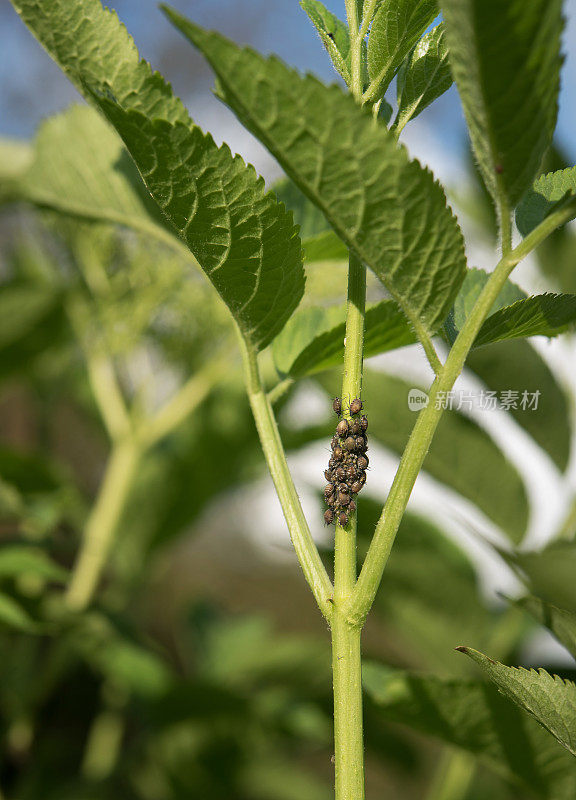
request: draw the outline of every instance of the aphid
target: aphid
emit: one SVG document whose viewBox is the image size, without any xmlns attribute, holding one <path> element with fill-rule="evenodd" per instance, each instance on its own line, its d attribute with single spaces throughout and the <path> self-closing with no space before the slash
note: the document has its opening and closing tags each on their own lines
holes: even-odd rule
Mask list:
<svg viewBox="0 0 576 800">
<path fill-rule="evenodd" d="M 345 439 L 344 443 L 344 447 L 346 451 L 352 452 L 355 448 L 355 440 L 354 438 L 350 436 Z"/>
<path fill-rule="evenodd" d="M 366 474 L 365 472 L 361 472 L 358 477 L 358 479 L 363 487 L 366 481 Z"/>
<path fill-rule="evenodd" d="M 346 468 L 346 477 L 349 479 L 354 479 L 356 475 L 356 471 L 355 466 L 351 465 Z"/>
<path fill-rule="evenodd" d="M 335 474 L 336 478 L 341 482 L 345 480 L 347 476 L 347 471 L 344 467 L 340 467 L 336 470 Z"/>
<path fill-rule="evenodd" d="M 336 435 L 335 434 L 332 438 L 331 443 L 331 448 L 334 449 L 339 443 L 339 437 Z"/>
<path fill-rule="evenodd" d="M 359 470 L 363 471 L 368 467 L 369 461 L 367 456 L 363 455 L 357 459 L 357 466 Z"/>
<path fill-rule="evenodd" d="M 334 488 L 333 484 L 329 484 L 325 486 L 324 491 L 324 495 L 326 499 L 330 498 L 334 493 Z"/>
<path fill-rule="evenodd" d="M 361 400 L 357 398 L 350 403 L 350 413 L 351 415 L 355 415 L 359 413 L 362 409 L 363 408 L 363 404 Z"/>
<path fill-rule="evenodd" d="M 346 483 L 340 483 L 338 487 L 338 491 L 343 493 L 347 493 L 348 491 L 348 487 Z"/>
<path fill-rule="evenodd" d="M 335 413 L 339 416 L 341 415 L 342 410 L 342 406 L 341 399 L 339 398 L 334 398 L 333 401 L 332 406 Z"/>
<path fill-rule="evenodd" d="M 497 174 L 502 174 L 503 172 L 503 166 L 500 164 L 496 164 L 495 166 L 495 170 Z"/>
<path fill-rule="evenodd" d="M 364 436 L 358 436 L 355 438 L 356 450 L 360 452 L 365 452 L 367 448 L 367 444 L 366 440 Z"/>
<path fill-rule="evenodd" d="M 336 463 L 342 461 L 344 453 L 343 452 L 342 447 L 338 446 L 334 448 L 332 457 Z"/>
<path fill-rule="evenodd" d="M 362 432 L 361 423 L 357 421 L 353 421 L 351 426 L 350 429 L 351 434 L 356 436 Z"/>
<path fill-rule="evenodd" d="M 351 499 L 349 494 L 345 492 L 341 491 L 340 491 L 338 495 L 338 501 L 341 506 L 346 506 L 350 504 Z"/>
<path fill-rule="evenodd" d="M 330 482 L 333 480 L 333 475 L 331 470 L 329 469 L 328 469 L 324 471 L 324 476 L 327 481 Z"/>
<path fill-rule="evenodd" d="M 324 520 L 326 525 L 331 525 L 334 521 L 335 517 L 335 513 L 333 510 L 329 508 L 324 513 Z"/>
<path fill-rule="evenodd" d="M 355 512 L 357 507 L 355 501 L 353 500 L 351 500 L 348 507 L 348 512 L 351 513 Z"/>
<path fill-rule="evenodd" d="M 336 430 L 337 434 L 342 438 L 346 437 L 348 433 L 349 427 L 348 421 L 346 419 L 342 419 L 338 424 Z"/>
<path fill-rule="evenodd" d="M 350 487 L 350 491 L 354 494 L 358 494 L 361 490 L 363 488 L 363 484 L 360 480 L 356 480 Z"/>
<path fill-rule="evenodd" d="M 348 523 L 349 520 L 348 515 L 346 512 L 342 511 L 339 515 L 338 519 L 340 526 L 345 527 Z"/>
<path fill-rule="evenodd" d="M 364 433 L 367 431 L 368 427 L 368 420 L 367 416 L 363 415 L 361 418 L 360 423 L 361 428 Z"/>
</svg>

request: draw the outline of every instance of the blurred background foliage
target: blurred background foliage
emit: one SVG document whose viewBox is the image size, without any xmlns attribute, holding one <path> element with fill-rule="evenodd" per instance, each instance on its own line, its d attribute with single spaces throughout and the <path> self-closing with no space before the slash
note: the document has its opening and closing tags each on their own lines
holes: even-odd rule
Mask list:
<svg viewBox="0 0 576 800">
<path fill-rule="evenodd" d="M 0 141 L 0 797 L 4 800 L 328 800 L 332 796 L 330 655 L 328 634 L 287 546 L 272 533 L 280 527 L 243 386 L 233 330 L 218 298 L 184 253 L 163 237 L 163 226 L 114 134 L 87 109 L 76 108 L 46 122 L 34 142 Z M 576 553 L 576 494 L 567 493 L 563 517 L 550 519 L 550 535 L 542 553 L 525 541 L 535 494 L 501 439 L 464 412 L 448 411 L 426 463 L 432 494 L 438 493 L 445 515 L 414 510 L 405 518 L 363 641 L 368 660 L 366 710 L 367 796 L 458 800 L 574 797 L 574 768 L 557 742 L 490 688 L 478 689 L 476 669 L 453 649 L 464 642 L 510 664 L 525 659 L 537 625 L 522 609 L 486 590 L 475 546 L 524 586 L 574 612 L 576 603 L 570 584 Z M 481 348 L 470 359 L 469 376 L 487 389 L 540 389 L 543 403 L 538 414 L 506 413 L 562 484 L 570 473 L 575 397 L 552 361 L 526 340 Z M 304 502 L 328 563 L 332 542 L 321 526 L 320 488 L 331 427 L 328 398 L 338 393 L 339 371 L 327 369 L 286 387 L 276 406 Z M 125 434 L 138 442 L 116 517 L 109 521 L 113 538 L 95 601 L 72 613 L 66 605 L 66 589 L 82 537 L 106 502 L 106 480 Z M 367 364 L 365 398 L 373 450 L 396 463 L 414 420 L 405 399 L 414 377 L 380 356 Z M 337 244 L 326 238 L 322 222 L 282 183 L 277 190 L 300 218 L 307 260 L 306 307 L 342 302 L 346 273 Z M 548 288 L 576 292 L 574 228 L 557 231 L 537 253 L 533 272 Z M 451 193 L 480 247 L 492 248 L 495 220 L 470 159 L 469 180 Z M 360 559 L 368 546 L 387 483 L 373 470 L 374 491 L 360 502 Z M 567 654 L 549 647 L 544 667 L 563 676 L 575 673 Z M 268 353 L 265 366 L 271 390 L 281 379 Z M 403 366 L 420 356 L 414 346 L 395 352 Z M 476 726 L 468 732 L 453 721 L 466 711 Z M 550 170 L 566 165 L 560 148 L 550 154 Z M 384 297 L 375 279 L 368 289 L 373 303 Z M 531 759 L 526 743 L 545 752 L 545 760 Z M 444 692 L 445 719 L 433 701 Z M 486 726 L 490 714 L 499 721 L 496 734 Z M 434 687 L 419 677 L 434 673 Z"/>
</svg>

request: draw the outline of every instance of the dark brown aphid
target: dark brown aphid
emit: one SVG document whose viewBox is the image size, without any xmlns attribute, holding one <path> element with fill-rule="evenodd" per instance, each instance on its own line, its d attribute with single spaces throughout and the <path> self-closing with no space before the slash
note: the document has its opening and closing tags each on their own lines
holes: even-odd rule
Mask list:
<svg viewBox="0 0 576 800">
<path fill-rule="evenodd" d="M 339 416 L 341 415 L 342 410 L 342 406 L 341 399 L 339 398 L 334 398 L 333 401 L 332 406 L 335 413 Z"/>
<path fill-rule="evenodd" d="M 351 500 L 349 505 L 348 508 L 348 512 L 351 513 L 355 512 L 357 507 L 355 501 L 353 500 Z"/>
<path fill-rule="evenodd" d="M 343 460 L 344 453 L 341 447 L 339 446 L 338 446 L 334 448 L 332 458 L 333 458 L 335 462 L 339 462 Z"/>
<path fill-rule="evenodd" d="M 354 479 L 356 475 L 356 471 L 355 466 L 351 465 L 346 468 L 346 477 L 349 479 Z"/>
<path fill-rule="evenodd" d="M 331 484 L 326 485 L 324 489 L 324 495 L 326 499 L 330 498 L 334 493 L 334 488 L 333 484 L 329 483 Z"/>
<path fill-rule="evenodd" d="M 357 466 L 359 470 L 363 471 L 368 467 L 369 461 L 367 456 L 363 455 L 357 459 Z"/>
<path fill-rule="evenodd" d="M 340 467 L 336 470 L 335 475 L 337 479 L 337 480 L 341 482 L 345 480 L 347 475 L 347 471 L 344 467 Z"/>
<path fill-rule="evenodd" d="M 339 483 L 338 490 L 340 492 L 347 493 L 348 491 L 348 487 L 346 483 L 341 483 L 340 485 Z"/>
<path fill-rule="evenodd" d="M 351 500 L 350 495 L 346 492 L 340 491 L 338 495 L 338 501 L 341 506 L 348 506 Z"/>
<path fill-rule="evenodd" d="M 497 174 L 502 174 L 503 172 L 503 166 L 500 164 L 496 164 L 495 166 L 495 170 Z"/>
<path fill-rule="evenodd" d="M 350 404 L 350 413 L 351 415 L 355 415 L 359 413 L 362 409 L 363 405 L 362 401 L 358 398 L 355 398 Z"/>
<path fill-rule="evenodd" d="M 367 444 L 366 440 L 364 436 L 358 436 L 355 438 L 356 450 L 360 452 L 365 452 L 367 448 Z"/>
<path fill-rule="evenodd" d="M 328 508 L 324 513 L 324 520 L 326 525 L 329 525 L 333 523 L 335 518 L 335 513 L 332 509 Z"/>
<path fill-rule="evenodd" d="M 363 487 L 366 481 L 366 474 L 365 472 L 361 472 L 358 476 L 358 479 Z"/>
<path fill-rule="evenodd" d="M 356 480 L 350 487 L 350 491 L 354 494 L 358 494 L 361 490 L 363 488 L 363 484 L 360 480 Z"/>
<path fill-rule="evenodd" d="M 337 434 L 342 438 L 346 437 L 348 433 L 349 428 L 349 424 L 346 419 L 342 419 L 338 424 L 336 430 Z"/>
<path fill-rule="evenodd" d="M 350 427 L 350 431 L 352 435 L 358 435 L 362 432 L 361 423 L 358 421 L 353 421 Z"/>
<path fill-rule="evenodd" d="M 355 440 L 354 438 L 350 436 L 350 437 L 346 438 L 344 442 L 344 447 L 346 451 L 352 452 L 355 448 Z"/>
<path fill-rule="evenodd" d="M 368 427 L 368 420 L 367 416 L 363 415 L 361 418 L 360 423 L 361 428 L 364 433 L 367 431 Z"/>
<path fill-rule="evenodd" d="M 336 435 L 335 434 L 332 438 L 331 443 L 331 448 L 333 449 L 339 445 L 339 437 Z"/>
<path fill-rule="evenodd" d="M 330 482 L 333 480 L 333 474 L 331 470 L 329 469 L 328 469 L 324 471 L 324 476 L 327 481 Z"/>
<path fill-rule="evenodd" d="M 347 525 L 349 520 L 347 512 L 341 511 L 338 518 L 339 524 L 343 527 Z"/>
</svg>

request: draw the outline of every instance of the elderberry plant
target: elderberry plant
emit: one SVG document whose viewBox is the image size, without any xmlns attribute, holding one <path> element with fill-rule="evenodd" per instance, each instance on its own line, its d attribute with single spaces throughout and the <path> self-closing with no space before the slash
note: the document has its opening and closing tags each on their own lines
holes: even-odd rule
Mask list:
<svg viewBox="0 0 576 800">
<path fill-rule="evenodd" d="M 217 77 L 217 94 L 278 161 L 287 178 L 270 192 L 252 168 L 201 130 L 161 76 L 142 61 L 119 19 L 96 0 L 11 0 L 22 19 L 98 114 L 79 108 L 61 123 L 78 144 L 77 159 L 102 154 L 102 172 L 113 176 L 108 184 L 89 185 L 90 176 L 78 174 L 70 184 L 58 167 L 56 138 L 47 130 L 17 190 L 30 202 L 79 218 L 123 224 L 167 243 L 207 277 L 232 316 L 244 362 L 246 390 L 260 440 L 302 571 L 331 632 L 333 663 L 335 783 L 336 800 L 365 798 L 361 636 L 415 484 L 444 415 L 441 401 L 478 349 L 488 344 L 563 333 L 576 321 L 576 296 L 568 293 L 525 296 L 509 279 L 515 267 L 576 215 L 576 167 L 539 175 L 555 129 L 561 61 L 562 8 L 560 0 L 372 0 L 346 0 L 346 23 L 315 0 L 301 1 L 346 88 L 303 75 L 274 57 L 264 57 L 190 21 L 166 6 L 165 15 L 209 62 Z M 89 363 L 95 393 L 100 393 L 114 453 L 98 513 L 91 516 L 67 593 L 69 610 L 84 610 L 93 599 L 140 456 L 197 407 L 226 361 L 210 365 L 204 379 L 186 386 L 171 406 L 135 428 L 105 363 L 96 358 Z M 492 270 L 477 270 L 467 266 L 462 232 L 440 184 L 398 142 L 404 129 L 455 81 L 458 88 L 478 168 L 498 218 L 501 256 Z M 332 407 L 339 417 L 327 471 L 325 523 L 336 524 L 332 578 L 315 544 L 288 467 L 273 407 L 299 378 L 343 364 L 342 390 Z M 357 530 L 364 501 L 357 498 L 366 480 L 368 416 L 361 415 L 365 401 L 372 431 L 389 425 L 393 391 L 372 392 L 368 403 L 363 382 L 364 357 L 414 343 L 421 345 L 434 375 L 427 404 L 416 417 L 383 510 L 379 509 L 360 571 L 357 567 Z M 539 797 L 570 798 L 576 790 L 576 686 L 544 671 L 514 670 L 463 644 L 458 648 L 479 664 L 499 690 L 538 722 L 527 736 L 546 767 L 556 758 L 562 763 L 561 787 L 541 790 Z M 480 685 L 449 685 L 434 677 L 390 685 L 389 675 L 370 664 L 363 677 L 370 696 L 405 723 L 415 696 L 424 694 L 450 719 L 456 693 L 479 728 L 496 729 L 498 714 L 491 716 Z M 305 293 L 305 266 L 344 254 L 348 259 L 347 308 L 298 308 Z M 523 602 L 576 655 L 576 610 L 568 593 L 554 599 L 532 579 L 534 595 Z M 476 755 L 482 750 L 467 727 L 467 718 L 435 726 L 421 708 L 408 723 Z M 270 389 L 262 378 L 261 354 L 271 347 L 280 380 Z M 388 299 L 366 305 L 367 269 L 384 285 Z M 496 521 L 516 540 L 523 521 L 503 511 Z M 518 553 L 508 558 L 531 576 L 535 569 Z M 395 111 L 385 97 L 394 78 L 398 91 Z M 506 761 L 495 743 L 486 758 Z M 304 236 L 307 219 L 314 219 L 310 235 Z M 465 496 L 477 490 L 471 484 L 460 489 Z M 132 160 L 112 169 L 127 152 Z M 520 236 L 514 241 L 513 212 Z"/>
</svg>

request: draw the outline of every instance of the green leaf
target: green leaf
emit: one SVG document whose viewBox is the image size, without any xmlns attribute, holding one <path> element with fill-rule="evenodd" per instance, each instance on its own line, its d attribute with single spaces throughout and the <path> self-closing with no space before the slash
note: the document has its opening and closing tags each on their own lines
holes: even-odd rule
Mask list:
<svg viewBox="0 0 576 800">
<path fill-rule="evenodd" d="M 29 143 L 23 141 L 0 138 L 0 204 L 6 203 L 18 199 L 18 194 L 16 189 L 16 185 L 20 177 L 26 170 L 32 158 L 32 149 Z"/>
<path fill-rule="evenodd" d="M 13 598 L 3 593 L 0 593 L 0 626 L 6 626 L 15 630 L 27 633 L 36 633 L 40 632 L 40 627 L 29 615 L 20 604 L 16 602 Z"/>
<path fill-rule="evenodd" d="M 522 199 L 516 211 L 516 221 L 519 230 L 525 237 L 535 228 L 555 209 L 564 202 L 576 196 L 576 166 L 543 175 L 538 178 Z"/>
<path fill-rule="evenodd" d="M 220 95 L 252 133 L 263 142 L 304 194 L 320 208 L 338 235 L 378 276 L 413 324 L 433 332 L 446 316 L 465 274 L 465 260 L 460 229 L 446 202 L 443 192 L 430 173 L 408 157 L 404 148 L 398 146 L 393 135 L 382 125 L 375 125 L 370 115 L 361 109 L 336 86 L 326 87 L 310 75 L 303 77 L 275 58 L 266 59 L 249 49 L 242 49 L 218 34 L 205 31 L 171 10 L 165 9 L 171 20 L 203 53 L 217 72 Z"/>
<path fill-rule="evenodd" d="M 392 79 L 414 46 L 439 13 L 436 0 L 384 0 L 380 5 L 371 26 L 367 47 L 368 70 L 371 83 L 367 93 L 371 99 L 378 99 L 384 95 Z"/>
<path fill-rule="evenodd" d="M 446 410 L 443 415 L 423 468 L 428 473 L 475 504 L 506 533 L 513 542 L 520 542 L 525 532 L 528 520 L 528 504 L 525 487 L 515 468 L 496 444 L 476 423 L 457 411 Z M 382 403 L 382 398 L 386 398 L 386 414 L 370 416 L 370 434 L 371 438 L 401 455 L 417 417 L 408 405 L 408 396 L 412 386 L 401 379 L 367 370 L 363 390 L 363 398 L 366 409 L 379 408 Z"/>
<path fill-rule="evenodd" d="M 539 623 L 548 628 L 558 641 L 562 643 L 576 659 L 576 613 L 560 608 L 532 595 L 529 595 L 510 602 L 525 610 L 535 618 Z"/>
<path fill-rule="evenodd" d="M 136 167 L 119 137 L 94 109 L 86 106 L 72 106 L 64 112 L 54 116 L 43 122 L 36 137 L 31 165 L 17 185 L 21 198 L 62 213 L 91 220 L 120 224 L 153 236 L 173 246 L 181 246 L 143 183 Z"/>
<path fill-rule="evenodd" d="M 273 351 L 275 365 L 280 375 L 297 379 L 338 365 L 342 361 L 344 350 L 346 310 L 345 306 L 329 307 L 330 308 L 313 307 L 300 310 L 294 315 L 274 342 Z M 366 309 L 364 355 L 368 357 L 416 342 L 416 338 L 405 318 L 394 302 L 386 300 Z"/>
<path fill-rule="evenodd" d="M 528 4 L 522 0 L 441 0 L 453 75 L 459 91 L 476 157 L 486 185 L 497 204 L 501 193 L 505 194 L 511 206 L 515 206 L 534 179 L 544 154 L 551 142 L 556 122 L 560 64 L 560 37 L 562 29 L 561 0 L 535 0 Z"/>
<path fill-rule="evenodd" d="M 576 542 L 568 541 L 556 541 L 541 550 L 533 551 L 516 552 L 508 555 L 507 559 L 524 573 L 526 582 L 532 594 L 542 598 L 553 604 L 570 611 L 576 613 L 576 582 L 574 578 L 576 571 Z"/>
<path fill-rule="evenodd" d="M 534 721 L 498 692 L 492 685 L 468 680 L 449 680 L 436 677 L 419 676 L 397 671 L 369 662 L 363 666 L 363 682 L 368 694 L 381 710 L 386 720 L 403 724 L 472 754 L 496 773 L 520 787 L 527 795 L 552 800 L 571 800 L 576 792 L 576 773 L 572 756 Z"/>
<path fill-rule="evenodd" d="M 347 25 L 332 13 L 318 0 L 301 0 L 300 4 L 314 25 L 324 45 L 330 56 L 335 68 L 348 85 L 350 82 L 350 38 Z"/>
<path fill-rule="evenodd" d="M 481 328 L 473 345 L 477 347 L 493 342 L 540 335 L 550 337 L 559 335 L 569 330 L 576 321 L 576 294 L 547 294 L 532 296 L 501 309 L 486 319 Z"/>
<path fill-rule="evenodd" d="M 576 756 L 576 684 L 548 673 L 543 669 L 529 669 L 508 667 L 471 648 L 463 646 L 456 648 L 477 662 L 502 693 L 530 714 L 568 750 Z"/>
<path fill-rule="evenodd" d="M 453 81 L 450 68 L 444 28 L 442 23 L 425 34 L 405 61 L 399 71 L 397 81 L 398 111 L 395 126 L 399 132 L 404 128 L 408 121 L 416 117 L 435 100 L 449 89 Z"/>
<path fill-rule="evenodd" d="M 235 318 L 245 338 L 260 350 L 276 336 L 299 303 L 304 287 L 300 242 L 290 214 L 265 189 L 262 179 L 237 156 L 233 157 L 227 145 L 218 148 L 212 139 L 192 123 L 184 107 L 158 73 L 152 73 L 148 64 L 140 59 L 133 42 L 114 13 L 104 9 L 98 0 L 78 0 L 72 7 L 64 0 L 15 0 L 13 4 L 29 27 L 87 99 L 97 105 L 120 134 L 149 190 L 178 235 L 186 242 Z"/>
<path fill-rule="evenodd" d="M 473 350 L 467 359 L 466 368 L 476 374 L 483 382 L 488 390 L 496 393 L 496 397 L 502 399 L 503 392 L 512 392 L 515 399 L 510 405 L 508 411 L 519 425 L 527 431 L 544 451 L 549 455 L 560 470 L 564 470 L 568 464 L 572 434 L 569 407 L 566 393 L 553 374 L 546 362 L 528 341 L 516 339 Z M 536 408 L 524 409 L 522 405 L 522 396 L 535 396 L 540 391 Z"/>
<path fill-rule="evenodd" d="M 7 577 L 13 578 L 23 574 L 29 574 L 49 580 L 64 582 L 67 578 L 67 571 L 51 560 L 42 550 L 20 545 L 9 545 L 0 548 L 0 579 Z"/>
<path fill-rule="evenodd" d="M 462 329 L 490 276 L 484 269 L 470 268 L 467 273 L 455 301 L 454 306 L 446 326 L 449 341 L 453 344 L 458 333 Z M 490 310 L 490 314 L 494 314 L 499 309 L 512 304 L 518 300 L 526 298 L 526 293 L 511 281 L 507 281 Z"/>
</svg>

